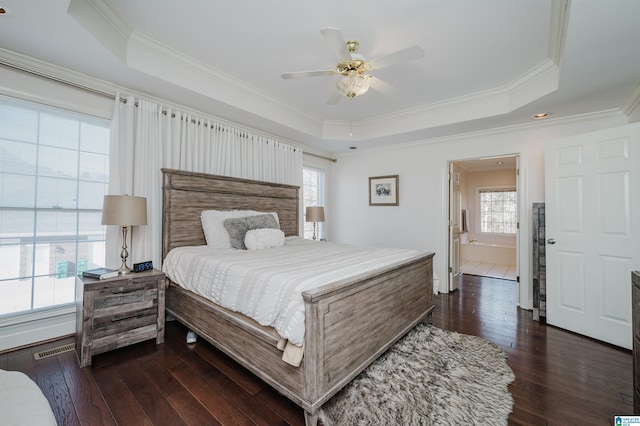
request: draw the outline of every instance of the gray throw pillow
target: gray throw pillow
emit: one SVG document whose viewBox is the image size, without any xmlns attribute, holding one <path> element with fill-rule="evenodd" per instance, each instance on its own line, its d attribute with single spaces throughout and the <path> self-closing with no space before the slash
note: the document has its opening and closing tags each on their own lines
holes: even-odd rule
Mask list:
<svg viewBox="0 0 640 426">
<path fill-rule="evenodd" d="M 279 229 L 278 224 L 273 215 L 269 214 L 265 214 L 263 215 L 259 215 L 225 219 L 224 222 L 224 226 L 229 234 L 232 248 L 246 250 L 245 242 L 244 242 L 247 231 L 257 229 L 272 228 Z"/>
</svg>

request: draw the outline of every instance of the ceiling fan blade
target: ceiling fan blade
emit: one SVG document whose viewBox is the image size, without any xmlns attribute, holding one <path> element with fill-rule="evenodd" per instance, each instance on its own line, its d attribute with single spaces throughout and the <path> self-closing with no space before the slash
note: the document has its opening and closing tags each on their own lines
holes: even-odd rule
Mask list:
<svg viewBox="0 0 640 426">
<path fill-rule="evenodd" d="M 374 76 L 370 76 L 369 82 L 371 88 L 385 95 L 392 96 L 398 93 L 397 88 L 383 80 Z"/>
<path fill-rule="evenodd" d="M 337 104 L 340 100 L 342 96 L 340 93 L 335 90 L 331 93 L 331 94 L 327 100 L 326 104 L 329 105 L 333 105 Z"/>
<path fill-rule="evenodd" d="M 320 76 L 333 75 L 337 73 L 333 70 L 320 70 L 318 71 L 308 71 L 294 72 L 284 73 L 280 76 L 284 79 L 287 79 L 303 77 L 309 77 Z"/>
<path fill-rule="evenodd" d="M 330 27 L 321 30 L 322 34 L 329 44 L 331 48 L 336 54 L 339 59 L 348 61 L 352 59 L 340 30 L 336 28 Z"/>
<path fill-rule="evenodd" d="M 402 50 L 373 59 L 370 62 L 374 70 L 413 60 L 422 58 L 425 54 L 425 52 L 421 47 L 416 45 Z"/>
</svg>

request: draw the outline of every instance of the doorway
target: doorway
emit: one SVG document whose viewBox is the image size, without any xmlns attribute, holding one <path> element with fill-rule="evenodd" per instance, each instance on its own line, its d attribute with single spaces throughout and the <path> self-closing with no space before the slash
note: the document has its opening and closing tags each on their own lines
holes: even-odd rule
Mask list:
<svg viewBox="0 0 640 426">
<path fill-rule="evenodd" d="M 519 281 L 518 247 L 519 236 L 518 155 L 508 155 L 495 157 L 458 160 L 449 162 L 449 282 L 449 291 L 455 291 L 463 274 L 489 277 L 512 281 Z"/>
</svg>

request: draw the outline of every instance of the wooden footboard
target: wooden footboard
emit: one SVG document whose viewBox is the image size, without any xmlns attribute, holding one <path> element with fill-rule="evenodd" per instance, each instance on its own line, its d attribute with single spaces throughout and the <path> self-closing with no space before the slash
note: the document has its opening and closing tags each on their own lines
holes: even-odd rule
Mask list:
<svg viewBox="0 0 640 426">
<path fill-rule="evenodd" d="M 418 323 L 425 320 L 432 310 L 432 253 L 385 271 L 304 292 L 306 323 L 305 346 L 305 400 L 303 406 L 307 412 L 313 414 L 330 398 Z"/>
<path fill-rule="evenodd" d="M 279 392 L 303 408 L 311 425 L 317 420 L 317 412 L 323 404 L 418 323 L 425 320 L 432 310 L 432 254 L 426 254 L 418 258 L 387 269 L 381 272 L 364 274 L 355 278 L 304 292 L 306 321 L 304 357 L 300 367 L 294 367 L 282 361 L 282 352 L 276 348 L 277 338 L 251 319 L 225 309 L 189 291 L 172 284 L 167 291 L 166 309 L 169 314 L 251 371 Z"/>
</svg>

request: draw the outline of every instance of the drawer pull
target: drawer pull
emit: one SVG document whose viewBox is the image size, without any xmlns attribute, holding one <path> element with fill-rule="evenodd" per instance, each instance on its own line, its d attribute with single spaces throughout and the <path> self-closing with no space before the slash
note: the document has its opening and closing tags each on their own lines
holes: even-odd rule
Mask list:
<svg viewBox="0 0 640 426">
<path fill-rule="evenodd" d="M 114 322 L 116 322 L 132 318 L 142 317 L 139 314 L 135 313 L 125 316 L 117 317 L 112 317 L 111 321 Z M 143 314 L 142 316 L 144 316 Z"/>
<path fill-rule="evenodd" d="M 135 292 L 139 290 L 140 289 L 133 289 L 129 289 L 111 290 L 112 295 L 113 294 L 125 294 Z"/>
</svg>

